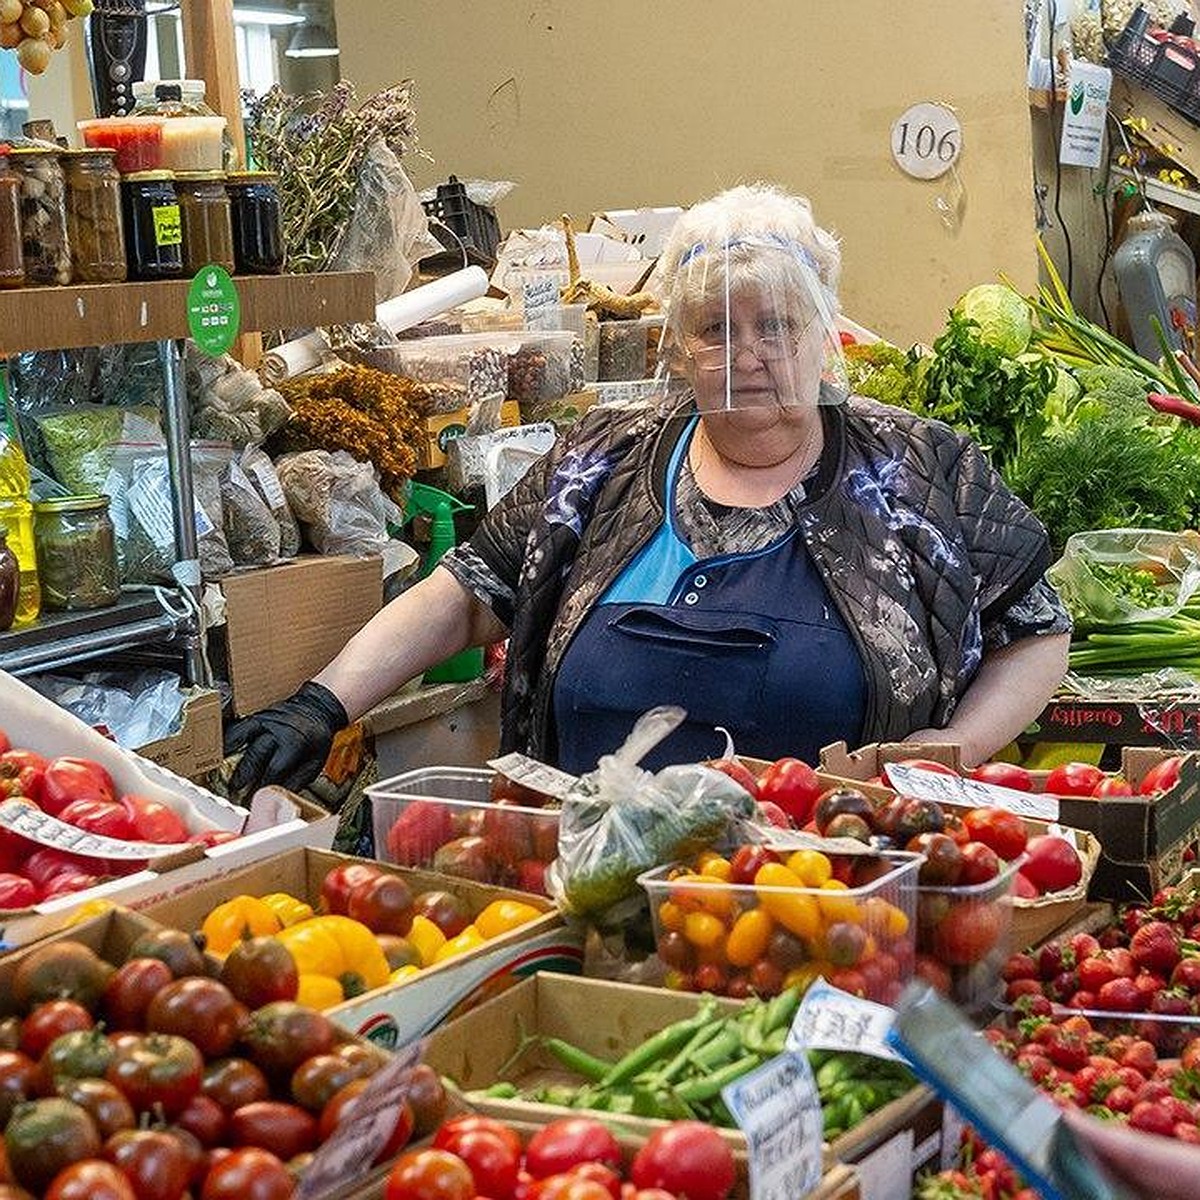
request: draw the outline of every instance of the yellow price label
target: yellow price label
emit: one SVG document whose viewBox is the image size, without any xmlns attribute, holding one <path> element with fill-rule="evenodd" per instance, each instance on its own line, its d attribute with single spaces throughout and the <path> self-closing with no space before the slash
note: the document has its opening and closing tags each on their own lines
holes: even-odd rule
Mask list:
<svg viewBox="0 0 1200 1200">
<path fill-rule="evenodd" d="M 156 244 L 161 247 L 168 246 L 179 246 L 182 242 L 180 211 L 178 204 L 153 207 L 153 215 Z"/>
</svg>

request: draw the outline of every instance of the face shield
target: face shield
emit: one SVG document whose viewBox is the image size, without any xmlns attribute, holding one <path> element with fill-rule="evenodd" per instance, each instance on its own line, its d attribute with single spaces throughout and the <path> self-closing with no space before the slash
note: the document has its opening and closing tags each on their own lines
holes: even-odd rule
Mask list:
<svg viewBox="0 0 1200 1200">
<path fill-rule="evenodd" d="M 720 240 L 715 244 L 697 244 L 683 255 L 663 301 L 666 314 L 659 371 L 669 385 L 684 381 L 694 392 L 698 411 L 708 412 L 774 408 L 791 409 L 844 401 L 849 392 L 845 363 L 836 323 L 836 299 L 818 277 L 815 259 L 806 246 L 771 235 L 738 234 Z"/>
</svg>

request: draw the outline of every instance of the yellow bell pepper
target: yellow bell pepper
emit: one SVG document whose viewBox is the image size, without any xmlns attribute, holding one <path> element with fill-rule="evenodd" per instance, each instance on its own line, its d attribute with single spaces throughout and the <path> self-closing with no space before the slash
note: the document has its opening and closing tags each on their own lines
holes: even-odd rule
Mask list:
<svg viewBox="0 0 1200 1200">
<path fill-rule="evenodd" d="M 273 893 L 262 897 L 262 901 L 274 912 L 283 929 L 315 916 L 315 911 L 311 905 L 287 893 Z"/>
<path fill-rule="evenodd" d="M 491 902 L 479 913 L 473 924 L 482 936 L 487 939 L 499 936 L 521 926 L 542 916 L 542 911 L 527 903 L 509 899 L 502 899 Z"/>
<path fill-rule="evenodd" d="M 385 955 L 374 935 L 363 925 L 346 917 L 331 915 L 310 918 L 288 927 L 278 934 L 278 939 L 292 955 L 300 975 L 322 975 L 335 981 L 340 985 L 345 997 L 351 997 L 380 986 L 388 981 L 390 973 Z"/>
<path fill-rule="evenodd" d="M 299 977 L 296 1001 L 313 1009 L 324 1010 L 342 1002 L 344 998 L 343 989 L 337 980 L 326 976 L 313 974 L 301 974 Z"/>
<path fill-rule="evenodd" d="M 246 895 L 240 895 L 213 909 L 204 920 L 201 931 L 204 935 L 207 949 L 215 954 L 225 955 L 241 940 L 257 936 L 270 936 L 280 932 L 281 924 L 275 913 L 260 899 Z"/>
<path fill-rule="evenodd" d="M 473 926 L 469 926 L 455 937 L 447 940 L 435 954 L 434 961 L 439 962 L 468 952 L 484 944 L 484 939 L 481 933 Z"/>
</svg>

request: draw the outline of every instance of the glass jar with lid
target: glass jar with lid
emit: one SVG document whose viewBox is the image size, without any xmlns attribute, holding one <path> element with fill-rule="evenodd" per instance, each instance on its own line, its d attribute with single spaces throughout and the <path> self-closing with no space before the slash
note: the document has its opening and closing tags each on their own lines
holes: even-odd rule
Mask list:
<svg viewBox="0 0 1200 1200">
<path fill-rule="evenodd" d="M 10 167 L 8 157 L 0 154 L 0 289 L 18 288 L 24 285 L 24 275 L 20 199 L 21 179 Z"/>
<path fill-rule="evenodd" d="M 40 501 L 34 505 L 34 535 L 43 609 L 58 611 L 71 611 L 101 608 L 116 604 L 121 596 L 114 528 L 109 512 L 109 497 L 102 495 L 79 495 Z"/>
<path fill-rule="evenodd" d="M 183 268 L 185 275 L 192 276 L 209 264 L 218 264 L 233 274 L 235 267 L 230 199 L 225 187 L 225 176 L 220 172 L 177 173 L 175 183 L 180 208 L 183 243 Z"/>
<path fill-rule="evenodd" d="M 173 173 L 165 171 L 148 171 L 126 176 L 122 183 L 122 208 L 129 279 L 154 280 L 179 277 L 183 271 L 181 216 Z"/>
<path fill-rule="evenodd" d="M 20 585 L 18 561 L 7 543 L 8 531 L 6 526 L 0 524 L 0 631 L 5 631 L 11 628 L 16 617 Z"/>
<path fill-rule="evenodd" d="M 69 239 L 72 256 L 74 281 L 78 283 L 123 282 L 127 274 L 121 204 L 120 176 L 115 167 L 116 150 L 86 149 L 66 152 L 63 157 L 66 179 L 66 199 Z"/>
<path fill-rule="evenodd" d="M 235 260 L 237 272 L 241 274 L 278 274 L 283 270 L 284 252 L 281 225 L 281 213 L 277 174 L 269 172 L 238 172 L 227 175 L 227 188 L 231 201 Z"/>
<path fill-rule="evenodd" d="M 71 260 L 66 216 L 65 179 L 59 151 L 39 148 L 22 148 L 9 151 L 9 163 L 20 179 L 19 193 L 24 272 L 27 283 L 37 285 L 63 285 L 71 283 Z"/>
</svg>

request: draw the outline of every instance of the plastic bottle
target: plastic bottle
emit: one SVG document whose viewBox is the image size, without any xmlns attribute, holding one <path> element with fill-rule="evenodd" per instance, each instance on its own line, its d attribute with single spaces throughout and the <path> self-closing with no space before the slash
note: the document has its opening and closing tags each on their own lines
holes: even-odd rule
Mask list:
<svg viewBox="0 0 1200 1200">
<path fill-rule="evenodd" d="M 39 615 L 41 598 L 36 563 L 30 495 L 30 471 L 22 450 L 14 434 L 7 402 L 7 380 L 5 372 L 0 369 L 0 524 L 7 526 L 9 547 L 15 556 L 20 568 L 20 579 L 15 626 L 31 623 Z"/>
<path fill-rule="evenodd" d="M 453 512 L 469 510 L 471 506 L 440 490 L 423 484 L 412 482 L 409 486 L 406 504 L 406 516 L 427 515 L 432 521 L 430 548 L 422 569 L 422 577 L 427 576 L 445 553 L 456 544 Z M 428 670 L 423 678 L 426 683 L 464 682 L 481 677 L 484 669 L 484 653 L 482 647 L 473 647 L 460 652 Z"/>
</svg>

